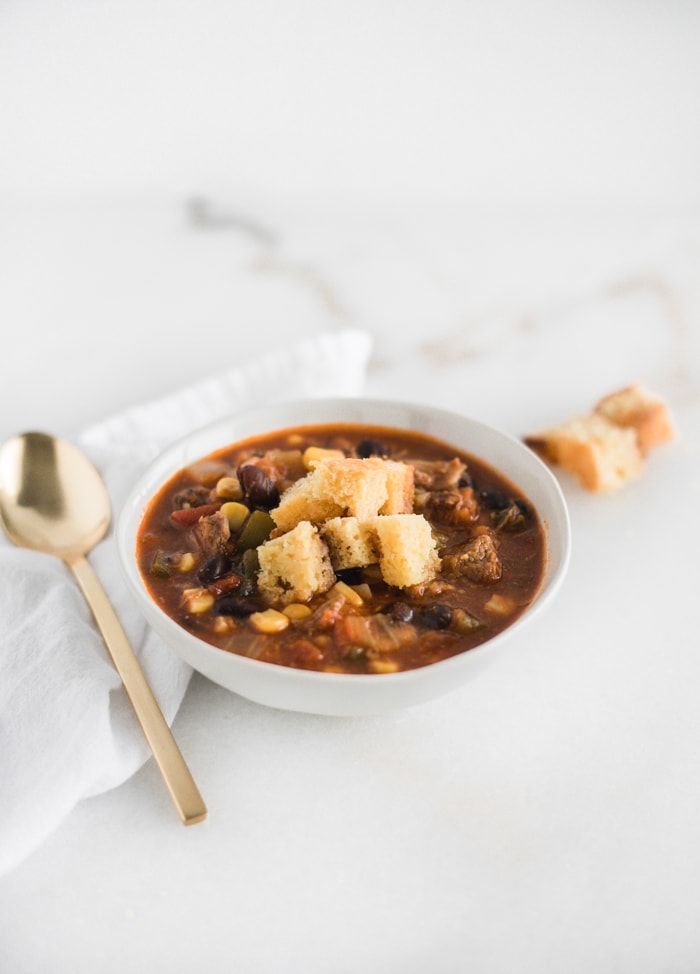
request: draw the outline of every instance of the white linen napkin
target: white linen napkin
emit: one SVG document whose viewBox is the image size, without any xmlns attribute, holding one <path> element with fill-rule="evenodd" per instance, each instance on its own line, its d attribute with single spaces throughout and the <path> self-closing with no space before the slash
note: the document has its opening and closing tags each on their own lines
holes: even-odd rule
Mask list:
<svg viewBox="0 0 700 974">
<path fill-rule="evenodd" d="M 41 843 L 81 799 L 114 788 L 135 773 L 151 754 L 86 604 L 69 570 L 58 559 L 13 547 L 3 536 L 0 540 L 0 633 L 0 793 L 0 874 L 12 868 Z M 321 396 L 353 396 L 361 393 L 370 349 L 370 338 L 361 331 L 350 330 L 321 336 L 193 386 L 166 399 L 140 406 L 82 432 L 72 439 L 85 450 L 105 478 L 115 514 L 144 466 L 172 441 L 209 422 L 260 403 Z M 175 717 L 192 672 L 147 626 L 127 593 L 117 561 L 112 532 L 89 556 L 114 605 L 168 723 Z"/>
</svg>

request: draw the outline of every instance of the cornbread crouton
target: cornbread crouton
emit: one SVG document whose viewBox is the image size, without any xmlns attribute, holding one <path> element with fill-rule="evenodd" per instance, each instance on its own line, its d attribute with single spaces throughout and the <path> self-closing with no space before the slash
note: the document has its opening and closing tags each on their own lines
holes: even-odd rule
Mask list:
<svg viewBox="0 0 700 974">
<path fill-rule="evenodd" d="M 638 382 L 602 398 L 591 413 L 571 420 L 563 425 L 524 438 L 525 443 L 552 463 L 559 464 L 576 476 L 583 486 L 592 491 L 605 491 L 615 489 L 640 476 L 644 468 L 644 458 L 651 448 L 674 438 L 675 429 L 666 403 Z"/>
<path fill-rule="evenodd" d="M 328 548 L 319 535 L 317 528 L 308 521 L 301 521 L 287 533 L 263 543 L 258 549 L 260 568 L 258 575 L 258 589 L 266 601 L 284 604 L 307 601 L 315 594 L 327 591 L 335 583 L 335 575 L 330 560 Z"/>
<path fill-rule="evenodd" d="M 396 514 L 394 515 L 382 515 L 372 518 L 370 524 L 375 533 L 379 552 L 379 565 L 383 579 L 390 585 L 403 588 L 425 582 L 433 578 L 439 569 L 440 562 L 430 524 L 421 514 Z"/>
<path fill-rule="evenodd" d="M 635 430 L 616 425 L 602 415 L 596 413 L 588 416 L 575 418 L 559 426 L 524 439 L 527 444 L 546 459 L 560 465 L 574 475 L 585 488 L 594 492 L 602 492 L 615 489 L 643 474 L 643 461 Z"/>
<path fill-rule="evenodd" d="M 320 523 L 333 517 L 347 515 L 363 520 L 376 515 L 388 499 L 386 466 L 383 460 L 373 457 L 368 459 L 346 458 L 341 459 L 329 458 L 320 460 L 309 473 L 284 492 L 277 507 L 270 513 L 277 526 L 283 530 L 288 530 L 302 520 Z"/>
<path fill-rule="evenodd" d="M 345 514 L 356 517 L 362 521 L 377 514 L 388 498 L 387 481 L 387 468 L 384 460 L 374 457 L 363 459 L 356 458 L 330 459 L 319 463 L 313 473 L 324 496 L 331 497 L 340 505 Z"/>
<path fill-rule="evenodd" d="M 317 489 L 318 485 L 312 472 L 293 483 L 281 496 L 279 505 L 269 513 L 279 529 L 288 532 L 302 521 L 309 521 L 315 523 L 319 523 L 342 514 L 342 509 L 332 496 L 325 496 L 319 493 Z"/>
<path fill-rule="evenodd" d="M 378 562 L 378 554 L 373 527 L 367 522 L 361 522 L 355 517 L 338 517 L 328 520 L 321 528 L 321 535 L 329 547 L 331 562 L 336 572 L 348 568 L 364 567 Z"/>
<path fill-rule="evenodd" d="M 411 465 L 397 461 L 385 460 L 384 467 L 386 478 L 387 499 L 379 510 L 379 514 L 385 515 L 398 514 L 407 514 L 413 512 L 414 496 L 414 470 Z"/>
<path fill-rule="evenodd" d="M 640 449 L 644 455 L 653 447 L 673 439 L 675 435 L 675 429 L 666 403 L 659 397 L 638 383 L 636 383 L 600 399 L 594 411 L 618 426 L 634 428 Z"/>
</svg>

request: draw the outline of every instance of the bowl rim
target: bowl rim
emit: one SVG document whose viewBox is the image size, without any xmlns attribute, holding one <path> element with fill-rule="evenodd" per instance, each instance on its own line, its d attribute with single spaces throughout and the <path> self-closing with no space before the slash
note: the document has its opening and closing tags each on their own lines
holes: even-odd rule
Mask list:
<svg viewBox="0 0 700 974">
<path fill-rule="evenodd" d="M 319 689 L 339 686 L 348 691 L 355 688 L 388 687 L 435 682 L 451 672 L 459 672 L 474 657 L 494 649 L 542 613 L 560 589 L 569 568 L 571 556 L 571 525 L 567 505 L 559 482 L 543 461 L 518 438 L 499 428 L 462 413 L 420 402 L 357 396 L 353 397 L 309 397 L 279 401 L 224 415 L 177 438 L 149 462 L 128 493 L 117 515 L 115 535 L 120 565 L 129 590 L 146 619 L 172 649 L 198 670 L 207 673 L 191 656 L 203 657 L 205 661 L 252 673 L 265 674 L 278 683 L 305 684 Z M 155 603 L 139 571 L 135 555 L 136 536 L 147 505 L 168 479 L 188 463 L 247 438 L 299 426 L 344 422 L 410 429 L 416 427 L 393 421 L 399 414 L 403 420 L 421 420 L 417 431 L 434 437 L 476 457 L 498 470 L 519 487 L 516 477 L 476 449 L 453 442 L 450 436 L 424 427 L 457 424 L 492 439 L 494 443 L 522 458 L 531 470 L 530 479 L 537 478 L 552 507 L 548 519 L 533 501 L 545 534 L 546 560 L 543 578 L 531 603 L 511 625 L 473 649 L 422 667 L 392 673 L 350 674 L 299 669 L 223 651 L 185 629 Z M 372 415 L 372 419 L 330 417 L 323 414 L 347 410 Z M 231 438 L 226 430 L 244 430 Z M 288 423 L 284 418 L 288 411 L 293 416 Z M 558 547 L 553 557 L 552 538 Z M 529 498 L 532 491 L 520 487 Z M 298 418 L 318 413 L 313 419 Z M 266 417 L 277 417 L 272 425 Z"/>
</svg>

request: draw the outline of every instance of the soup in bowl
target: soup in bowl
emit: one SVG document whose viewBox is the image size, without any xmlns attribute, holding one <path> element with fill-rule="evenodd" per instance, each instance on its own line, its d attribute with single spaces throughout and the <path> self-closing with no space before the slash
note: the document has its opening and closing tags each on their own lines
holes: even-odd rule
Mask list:
<svg viewBox="0 0 700 974">
<path fill-rule="evenodd" d="M 423 702 L 460 686 L 507 639 L 511 641 L 555 596 L 569 560 L 570 532 L 566 507 L 556 480 L 535 454 L 514 438 L 471 419 L 431 407 L 379 400 L 325 399 L 274 405 L 220 421 L 177 442 L 154 462 L 135 487 L 118 521 L 117 542 L 127 581 L 148 621 L 187 662 L 210 679 L 259 703 L 300 711 L 338 715 L 377 714 Z"/>
</svg>

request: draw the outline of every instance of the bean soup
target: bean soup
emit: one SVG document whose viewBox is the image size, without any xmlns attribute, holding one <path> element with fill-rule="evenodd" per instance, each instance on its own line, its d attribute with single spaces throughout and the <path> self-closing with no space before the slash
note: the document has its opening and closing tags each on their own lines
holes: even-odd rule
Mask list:
<svg viewBox="0 0 700 974">
<path fill-rule="evenodd" d="M 147 507 L 138 532 L 137 555 L 140 571 L 155 602 L 181 626 L 219 649 L 279 665 L 337 673 L 382 674 L 426 666 L 480 645 L 514 622 L 534 600 L 544 575 L 545 541 L 541 521 L 529 500 L 503 475 L 473 456 L 422 433 L 385 427 L 335 423 L 282 430 L 227 446 L 182 469 L 165 484 Z"/>
</svg>

